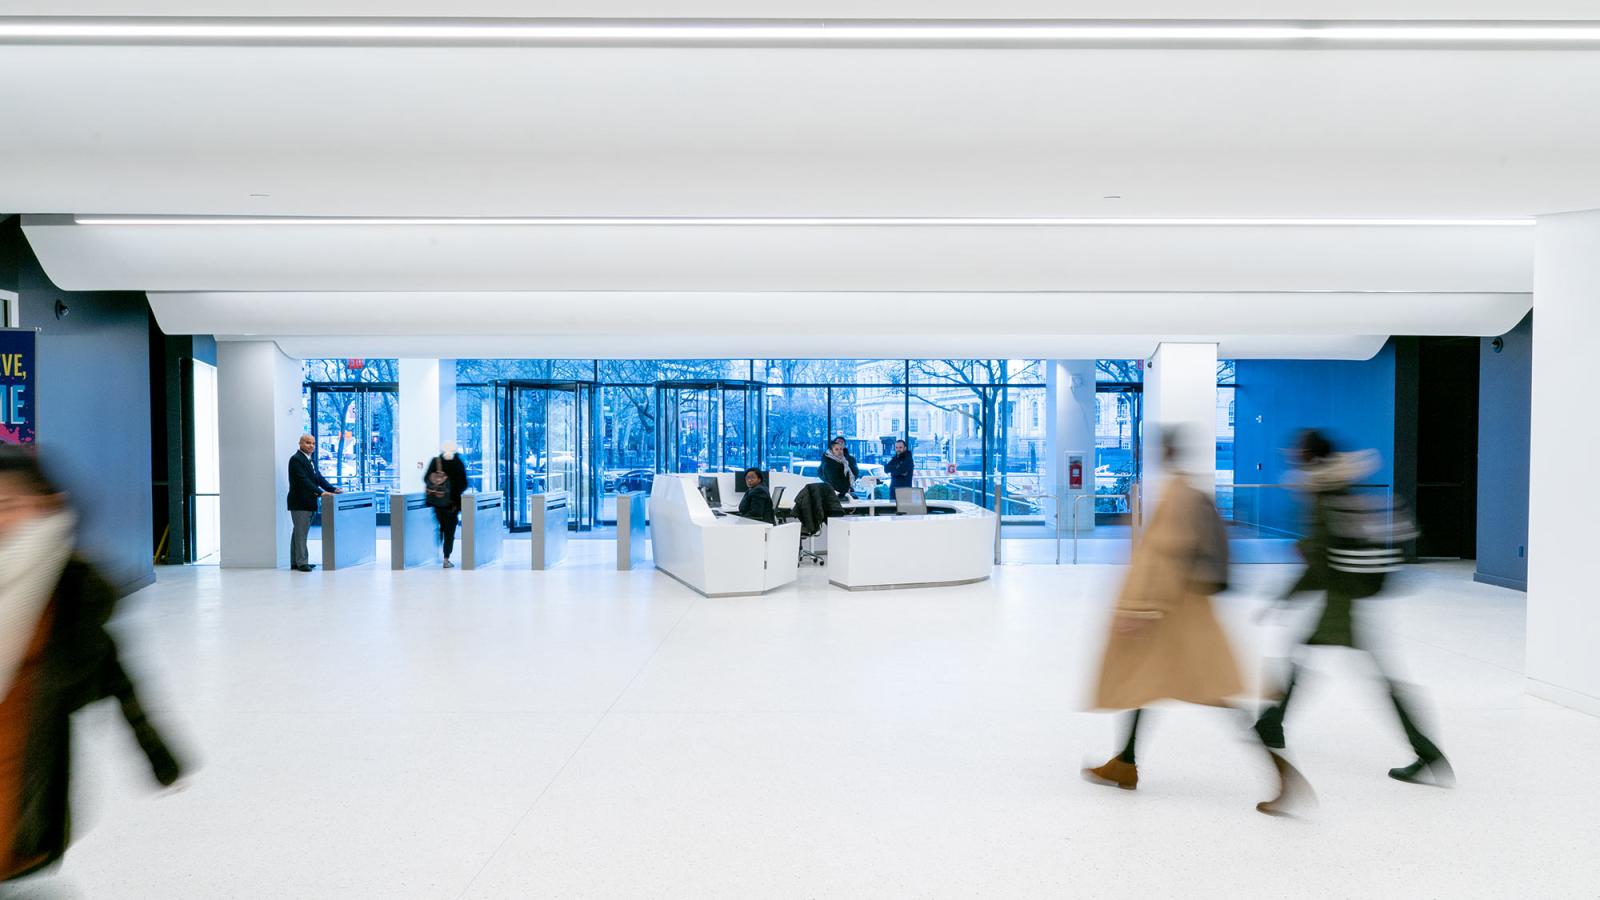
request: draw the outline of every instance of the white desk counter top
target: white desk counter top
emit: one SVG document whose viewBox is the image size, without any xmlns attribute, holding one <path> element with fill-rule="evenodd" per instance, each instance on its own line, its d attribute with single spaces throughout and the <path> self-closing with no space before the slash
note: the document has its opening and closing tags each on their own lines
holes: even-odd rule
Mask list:
<svg viewBox="0 0 1600 900">
<path fill-rule="evenodd" d="M 755 595 L 795 581 L 797 574 L 800 526 L 796 522 L 773 527 L 763 522 L 730 515 L 716 516 L 697 489 L 697 475 L 657 475 L 653 481 L 649 515 L 649 529 L 656 568 L 708 597 Z"/>
<path fill-rule="evenodd" d="M 971 503 L 956 501 L 928 501 L 929 515 L 894 515 L 892 501 L 854 501 L 844 505 L 853 511 L 871 507 L 872 514 L 855 514 L 827 520 L 827 570 L 830 583 L 849 590 L 880 589 L 962 584 L 983 580 L 992 574 L 995 531 L 999 520 L 995 513 Z"/>
</svg>

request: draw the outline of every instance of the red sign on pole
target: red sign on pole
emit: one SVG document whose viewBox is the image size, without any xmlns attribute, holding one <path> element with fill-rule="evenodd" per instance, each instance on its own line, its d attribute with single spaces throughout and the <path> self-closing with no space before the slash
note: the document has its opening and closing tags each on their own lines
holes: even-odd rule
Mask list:
<svg viewBox="0 0 1600 900">
<path fill-rule="evenodd" d="M 948 463 L 946 469 L 947 475 L 955 475 L 957 471 L 957 466 L 953 463 Z"/>
</svg>

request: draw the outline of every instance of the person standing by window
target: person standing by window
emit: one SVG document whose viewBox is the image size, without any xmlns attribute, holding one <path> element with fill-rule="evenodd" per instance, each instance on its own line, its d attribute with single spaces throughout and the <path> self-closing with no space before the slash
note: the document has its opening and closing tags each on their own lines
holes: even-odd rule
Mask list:
<svg viewBox="0 0 1600 900">
<path fill-rule="evenodd" d="M 854 458 L 847 450 L 845 438 L 837 435 L 830 443 L 828 452 L 824 454 L 818 470 L 819 478 L 835 490 L 842 499 L 850 497 L 854 483 L 859 476 L 859 468 Z"/>
<path fill-rule="evenodd" d="M 469 484 L 464 464 L 456 452 L 453 443 L 446 443 L 439 454 L 429 464 L 424 479 L 427 503 L 434 511 L 438 524 L 442 547 L 444 569 L 454 567 L 451 557 L 461 506 L 461 498 Z"/>
<path fill-rule="evenodd" d="M 894 492 L 900 488 L 908 488 L 912 486 L 914 467 L 914 461 L 906 440 L 895 440 L 893 455 L 885 465 L 885 470 L 891 479 L 891 490 L 890 497 L 894 497 Z"/>
<path fill-rule="evenodd" d="M 314 462 L 315 440 L 310 434 L 303 434 L 300 438 L 297 452 L 292 455 L 288 463 L 289 488 L 286 507 L 290 512 L 293 524 L 291 539 L 291 569 L 302 572 L 310 572 L 315 567 L 310 564 L 306 543 L 311 523 L 321 496 L 340 493 L 340 489 L 329 483 L 317 469 Z"/>
</svg>

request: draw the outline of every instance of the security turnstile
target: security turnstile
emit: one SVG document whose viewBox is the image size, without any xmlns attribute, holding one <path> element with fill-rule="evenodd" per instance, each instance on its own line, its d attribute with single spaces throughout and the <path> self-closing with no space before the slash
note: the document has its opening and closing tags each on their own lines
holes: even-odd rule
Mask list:
<svg viewBox="0 0 1600 900">
<path fill-rule="evenodd" d="M 373 562 L 376 556 L 377 495 L 370 492 L 348 492 L 324 495 L 321 499 L 321 535 L 322 565 L 325 570 L 335 570 Z"/>
<path fill-rule="evenodd" d="M 565 492 L 532 495 L 529 499 L 529 515 L 532 552 L 532 568 L 536 570 L 548 569 L 557 565 L 565 558 L 570 518 L 569 495 Z"/>
<path fill-rule="evenodd" d="M 644 562 L 647 534 L 647 509 L 648 493 L 633 491 L 616 494 L 617 560 L 617 570 L 622 571 L 629 570 Z"/>
<path fill-rule="evenodd" d="M 505 530 L 504 496 L 501 491 L 478 493 L 464 493 L 461 499 L 462 520 L 461 525 L 461 568 L 470 570 L 480 568 L 498 559 L 501 554 Z"/>
<path fill-rule="evenodd" d="M 427 504 L 425 492 L 390 494 L 391 530 L 390 567 L 397 570 L 426 564 L 434 560 L 437 553 L 437 521 L 433 508 Z"/>
</svg>

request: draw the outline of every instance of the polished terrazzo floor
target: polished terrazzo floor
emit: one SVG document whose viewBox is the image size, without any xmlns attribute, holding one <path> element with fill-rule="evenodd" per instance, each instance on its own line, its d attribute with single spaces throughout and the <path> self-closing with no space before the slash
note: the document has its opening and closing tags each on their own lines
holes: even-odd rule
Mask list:
<svg viewBox="0 0 1600 900">
<path fill-rule="evenodd" d="M 612 572 L 608 543 L 574 542 L 570 561 L 554 572 L 360 569 L 328 573 L 162 569 L 159 584 L 128 598 L 115 624 L 154 708 L 200 764 L 183 791 L 155 794 L 111 708 L 94 708 L 78 720 L 77 842 L 58 872 L 11 887 L 9 896 L 113 898 L 932 897 L 1597 897 L 1600 885 L 1600 720 L 1526 696 L 1522 682 L 1523 595 L 1475 584 L 1459 564 L 1408 571 L 1402 594 L 1367 611 L 1389 661 L 1428 696 L 1438 737 L 1461 777 L 1454 791 L 1402 785 L 1383 775 L 1409 755 L 1360 657 L 1334 649 L 1318 655 L 1290 725 L 1291 753 L 1318 789 L 1321 804 L 1298 819 L 1268 819 L 1252 809 L 1268 790 L 1268 775 L 1234 717 L 1205 709 L 1161 709 L 1142 731 L 1140 790 L 1130 794 L 1083 783 L 1077 769 L 1111 753 L 1115 719 L 1082 710 L 1119 567 L 1002 566 L 989 583 L 934 590 L 850 594 L 827 586 L 819 569 L 766 598 L 706 600 L 652 570 Z M 1220 607 L 1243 655 L 1274 654 L 1287 642 L 1293 622 L 1254 623 L 1265 596 L 1294 574 L 1283 566 L 1244 566 Z"/>
</svg>

